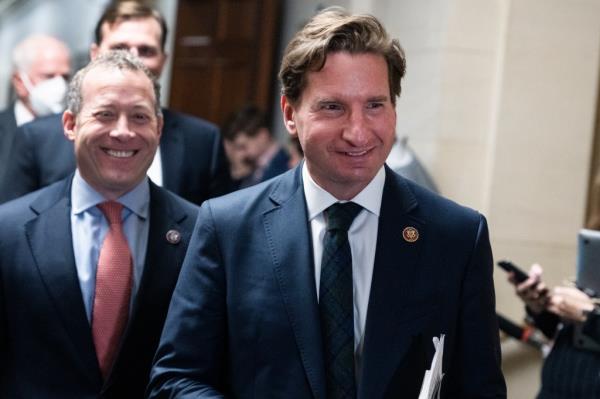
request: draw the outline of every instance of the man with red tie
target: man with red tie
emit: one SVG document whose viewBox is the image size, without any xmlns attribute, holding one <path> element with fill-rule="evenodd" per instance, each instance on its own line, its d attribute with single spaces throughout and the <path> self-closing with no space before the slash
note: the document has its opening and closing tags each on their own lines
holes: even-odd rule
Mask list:
<svg viewBox="0 0 600 399">
<path fill-rule="evenodd" d="M 0 207 L 0 396 L 4 398 L 142 398 L 147 384 L 151 363 L 197 213 L 197 207 L 150 182 L 146 174 L 159 144 L 163 122 L 160 106 L 158 84 L 138 58 L 127 51 L 114 51 L 97 58 L 75 75 L 68 92 L 68 108 L 62 117 L 65 136 L 74 143 L 77 170 L 68 178 Z"/>
</svg>

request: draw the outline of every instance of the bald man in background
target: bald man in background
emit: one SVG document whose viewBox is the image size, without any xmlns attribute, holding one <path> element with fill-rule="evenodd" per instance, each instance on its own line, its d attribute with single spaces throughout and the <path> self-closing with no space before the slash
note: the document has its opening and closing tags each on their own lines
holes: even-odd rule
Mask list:
<svg viewBox="0 0 600 399">
<path fill-rule="evenodd" d="M 4 190 L 3 176 L 12 157 L 15 138 L 17 127 L 38 117 L 64 111 L 64 99 L 71 68 L 70 52 L 65 43 L 51 36 L 37 34 L 28 37 L 23 40 L 14 48 L 12 56 L 12 71 L 11 82 L 17 99 L 0 113 L 0 191 Z"/>
</svg>

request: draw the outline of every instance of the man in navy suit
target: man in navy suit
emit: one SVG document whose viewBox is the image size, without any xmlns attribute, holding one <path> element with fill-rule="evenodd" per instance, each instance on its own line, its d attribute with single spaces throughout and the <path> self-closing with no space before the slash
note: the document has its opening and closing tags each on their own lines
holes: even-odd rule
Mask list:
<svg viewBox="0 0 600 399">
<path fill-rule="evenodd" d="M 306 156 L 304 164 L 270 181 L 203 203 L 173 297 L 153 367 L 148 391 L 151 398 L 251 397 L 270 398 L 416 398 L 435 351 L 432 338 L 444 336 L 441 394 L 442 398 L 506 398 L 506 389 L 500 366 L 500 352 L 492 274 L 492 257 L 485 217 L 474 211 L 460 206 L 406 180 L 383 165 L 394 141 L 396 121 L 395 105 L 405 67 L 404 54 L 397 41 L 390 39 L 378 20 L 369 15 L 351 15 L 336 7 L 317 14 L 292 40 L 285 52 L 279 76 L 282 84 L 281 105 L 287 130 L 299 139 Z"/>
<path fill-rule="evenodd" d="M 159 149 L 148 173 L 153 182 L 170 190 L 190 201 L 200 205 L 205 199 L 227 193 L 230 189 L 229 171 L 218 128 L 213 124 L 198 118 L 164 109 L 164 127 Z M 0 202 L 15 198 L 61 179 L 70 174 L 76 167 L 71 143 L 64 139 L 60 115 L 54 115 L 26 125 L 21 128 L 15 143 L 15 159 L 8 167 L 6 182 L 6 189 L 0 192 Z M 164 18 L 155 9 L 136 1 L 110 3 L 98 23 L 95 32 L 95 43 L 91 44 L 90 54 L 92 59 L 111 49 L 126 49 L 137 55 L 151 72 L 159 77 L 166 60 L 165 45 L 167 30 Z"/>
<path fill-rule="evenodd" d="M 0 398 L 142 398 L 147 384 L 153 354 L 157 346 L 170 300 L 198 212 L 197 206 L 152 183 L 146 175 L 159 142 L 162 122 L 158 85 L 139 59 L 124 50 L 100 56 L 75 76 L 69 87 L 68 109 L 63 116 L 64 133 L 74 144 L 77 170 L 67 178 L 40 190 L 0 206 L 0 378 Z M 118 221 L 113 223 L 104 209 L 108 206 L 115 210 Z M 118 315 L 119 324 L 105 321 Z M 118 297 L 120 306 L 117 312 L 113 306 Z"/>
<path fill-rule="evenodd" d="M 33 35 L 26 38 L 17 44 L 13 51 L 12 58 L 13 69 L 11 80 L 17 99 L 4 110 L 0 111 L 0 193 L 4 192 L 5 188 L 2 179 L 15 153 L 14 148 L 17 127 L 31 121 L 35 118 L 64 110 L 64 99 L 68 80 L 70 73 L 70 52 L 66 45 L 54 37 L 43 35 Z"/>
</svg>

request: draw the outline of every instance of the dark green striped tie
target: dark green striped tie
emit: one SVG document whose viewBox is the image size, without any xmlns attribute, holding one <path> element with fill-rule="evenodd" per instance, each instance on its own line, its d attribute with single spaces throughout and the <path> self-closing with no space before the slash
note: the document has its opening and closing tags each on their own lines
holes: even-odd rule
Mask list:
<svg viewBox="0 0 600 399">
<path fill-rule="evenodd" d="M 320 280 L 319 301 L 321 328 L 323 340 L 327 391 L 327 399 L 348 398 L 356 398 L 354 363 L 354 333 L 352 259 L 348 236 L 348 230 L 357 214 L 361 211 L 362 207 L 354 203 L 349 202 L 343 204 L 337 203 L 327 208 L 327 229 L 324 240 Z"/>
</svg>

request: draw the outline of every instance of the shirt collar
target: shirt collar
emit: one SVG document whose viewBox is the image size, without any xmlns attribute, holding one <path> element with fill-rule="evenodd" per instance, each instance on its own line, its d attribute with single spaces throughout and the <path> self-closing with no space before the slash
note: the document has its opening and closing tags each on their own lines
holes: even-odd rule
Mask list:
<svg viewBox="0 0 600 399">
<path fill-rule="evenodd" d="M 303 162 L 302 169 L 303 185 L 307 206 L 309 220 L 313 219 L 320 214 L 330 206 L 337 202 L 347 202 L 345 201 L 339 201 L 331 194 L 319 186 L 311 177 L 305 162 Z M 353 198 L 350 201 L 360 205 L 379 218 L 385 178 L 385 168 L 382 166 L 375 176 L 364 189 Z"/>
<path fill-rule="evenodd" d="M 21 100 L 17 100 L 15 103 L 14 108 L 15 120 L 18 127 L 24 124 L 32 121 L 35 117 L 33 113 L 29 110 Z"/>
<path fill-rule="evenodd" d="M 71 194 L 72 212 L 76 215 L 81 213 L 107 200 L 86 182 L 81 176 L 79 170 L 77 169 L 74 176 L 72 184 Z M 150 196 L 148 179 L 146 176 L 136 187 L 117 199 L 117 201 L 144 220 L 148 217 Z"/>
</svg>

